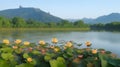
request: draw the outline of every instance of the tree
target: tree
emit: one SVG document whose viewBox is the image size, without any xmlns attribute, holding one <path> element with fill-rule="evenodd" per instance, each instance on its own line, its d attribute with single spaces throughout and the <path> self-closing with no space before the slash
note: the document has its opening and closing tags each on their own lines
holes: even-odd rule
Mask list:
<svg viewBox="0 0 120 67">
<path fill-rule="evenodd" d="M 26 23 L 24 19 L 19 17 L 15 17 L 12 19 L 13 27 L 18 28 L 25 27 L 26 25 Z"/>
<path fill-rule="evenodd" d="M 0 29 L 2 26 L 3 17 L 0 17 Z"/>
<path fill-rule="evenodd" d="M 54 28 L 58 26 L 57 25 L 55 22 L 49 22 L 48 25 L 50 28 Z"/>
<path fill-rule="evenodd" d="M 94 24 L 90 26 L 92 28 L 90 29 L 97 30 L 104 30 L 105 24 L 99 23 L 98 24 Z"/>
<path fill-rule="evenodd" d="M 11 23 L 10 23 L 9 19 L 2 17 L 0 17 L 0 27 L 3 28 L 7 28 L 11 27 Z"/>
<path fill-rule="evenodd" d="M 75 22 L 74 21 L 74 26 L 80 28 L 85 28 L 89 26 L 82 21 L 83 20 L 79 20 Z"/>
<path fill-rule="evenodd" d="M 105 25 L 105 29 L 108 30 L 120 30 L 120 22 L 110 22 L 112 23 L 108 23 Z"/>
<path fill-rule="evenodd" d="M 69 28 L 73 27 L 73 24 L 70 22 L 66 20 L 62 20 L 61 23 L 58 24 L 60 27 Z"/>
</svg>

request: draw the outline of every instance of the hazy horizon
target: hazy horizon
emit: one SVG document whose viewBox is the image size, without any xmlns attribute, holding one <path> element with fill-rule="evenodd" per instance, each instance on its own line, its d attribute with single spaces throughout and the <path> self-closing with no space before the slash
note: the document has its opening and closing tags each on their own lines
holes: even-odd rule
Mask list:
<svg viewBox="0 0 120 67">
<path fill-rule="evenodd" d="M 103 15 L 107 15 L 111 13 L 120 13 L 119 3 L 120 1 L 118 0 L 99 0 L 101 1 L 95 0 L 87 0 L 81 1 L 83 0 L 79 1 L 81 0 L 64 0 L 66 1 L 62 0 L 57 1 L 55 0 L 43 0 L 45 1 L 41 0 L 43 1 L 38 0 L 32 1 L 34 0 L 11 0 L 13 1 L 9 0 L 4 0 L 6 1 L 1 1 L 0 9 L 1 7 L 0 12 L 1 10 L 10 9 L 19 8 L 20 5 L 24 7 L 31 7 L 38 8 L 46 12 L 48 12 L 53 15 L 56 16 L 60 17 L 64 19 L 74 19 L 89 18 L 96 18 Z"/>
</svg>

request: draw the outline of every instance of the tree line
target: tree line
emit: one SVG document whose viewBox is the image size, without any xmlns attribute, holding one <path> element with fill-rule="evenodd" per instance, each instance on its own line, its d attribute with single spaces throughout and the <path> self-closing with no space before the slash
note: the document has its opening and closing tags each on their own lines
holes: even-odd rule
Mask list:
<svg viewBox="0 0 120 67">
<path fill-rule="evenodd" d="M 26 20 L 20 17 L 16 17 L 9 19 L 4 17 L 0 17 L 0 28 L 90 28 L 92 30 L 109 30 L 113 31 L 111 30 L 116 30 L 120 31 L 120 22 L 113 22 L 105 24 L 100 23 L 94 24 L 88 24 L 84 23 L 82 20 L 74 21 L 76 22 L 72 22 L 65 20 L 60 21 L 62 22 L 48 22 L 50 23 L 46 22 L 42 22 L 36 21 L 32 19 L 30 19 Z"/>
<path fill-rule="evenodd" d="M 73 23 L 74 22 L 70 22 L 66 20 L 62 20 L 61 22 L 48 22 L 50 23 L 36 21 L 31 19 L 26 20 L 20 17 L 15 17 L 11 19 L 9 19 L 4 17 L 0 17 L 0 28 L 89 28 L 89 25 L 84 23 L 82 20 L 77 21 Z"/>
<path fill-rule="evenodd" d="M 116 31 L 120 31 L 120 22 L 110 22 L 112 23 L 103 24 L 101 23 L 90 25 L 90 28 L 93 30 L 103 30 Z"/>
</svg>

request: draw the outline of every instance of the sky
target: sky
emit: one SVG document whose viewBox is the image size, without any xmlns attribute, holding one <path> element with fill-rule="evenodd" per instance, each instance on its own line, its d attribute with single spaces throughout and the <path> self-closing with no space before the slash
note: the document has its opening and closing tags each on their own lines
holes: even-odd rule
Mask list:
<svg viewBox="0 0 120 67">
<path fill-rule="evenodd" d="M 103 15 L 107 15 L 111 13 L 120 13 L 120 0 L 1 0 L 0 3 L 0 10 L 10 9 L 19 8 L 20 4 L 23 7 L 31 7 L 38 8 L 55 16 L 57 16 L 64 19 L 73 19 L 88 18 L 96 18 Z"/>
</svg>

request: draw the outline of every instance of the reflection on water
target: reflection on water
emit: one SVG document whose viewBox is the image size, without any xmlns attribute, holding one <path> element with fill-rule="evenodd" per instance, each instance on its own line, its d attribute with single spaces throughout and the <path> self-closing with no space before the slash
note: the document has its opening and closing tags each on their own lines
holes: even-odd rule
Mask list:
<svg viewBox="0 0 120 67">
<path fill-rule="evenodd" d="M 108 50 L 112 51 L 120 56 L 119 47 L 120 49 L 120 32 L 87 32 L 71 31 L 66 31 L 68 32 L 62 31 L 39 31 L 35 30 L 37 31 L 1 31 L 0 34 L 0 41 L 2 41 L 4 39 L 8 39 L 12 41 L 16 39 L 22 39 L 23 41 L 38 42 L 40 40 L 44 40 L 48 42 L 50 42 L 52 37 L 56 37 L 60 40 L 63 40 L 68 41 L 72 40 L 79 43 L 83 43 L 84 44 L 85 41 L 90 41 L 94 44 L 91 46 L 94 48 L 104 48 Z M 82 45 L 82 47 L 86 47 L 83 45 Z"/>
</svg>

